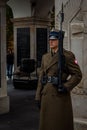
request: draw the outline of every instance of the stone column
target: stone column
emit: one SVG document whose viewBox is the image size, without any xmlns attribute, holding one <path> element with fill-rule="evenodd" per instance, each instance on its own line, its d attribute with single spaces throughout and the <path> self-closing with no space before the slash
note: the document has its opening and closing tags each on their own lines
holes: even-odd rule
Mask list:
<svg viewBox="0 0 87 130">
<path fill-rule="evenodd" d="M 83 70 L 83 74 L 84 78 L 83 76 L 84 86 L 84 90 L 87 94 L 87 9 L 84 13 L 83 17 L 84 23 L 84 27 L 85 25 L 84 30 L 84 35 L 83 48 L 83 63 L 84 69 Z"/>
<path fill-rule="evenodd" d="M 9 97 L 7 95 L 7 90 L 6 75 L 6 0 L 0 0 L 0 114 L 6 113 L 9 112 Z"/>
<path fill-rule="evenodd" d="M 83 18 L 84 28 L 84 32 L 82 33 L 83 37 L 83 39 L 77 39 L 80 41 L 75 41 L 76 44 L 80 44 L 81 45 L 75 47 L 79 47 L 76 49 L 79 50 L 78 53 L 81 63 L 82 69 L 82 76 L 83 74 L 82 83 L 82 88 L 80 88 L 76 90 L 76 94 L 72 95 L 72 99 L 73 109 L 74 118 L 78 119 L 76 120 L 75 121 L 75 125 L 78 124 L 76 127 L 79 127 L 76 129 L 80 130 L 82 126 L 82 130 L 83 129 L 87 128 L 87 120 L 84 119 L 87 119 L 87 111 L 86 113 L 87 109 L 86 103 L 87 101 L 87 95 L 86 97 L 87 93 L 87 12 L 85 9 L 85 13 L 83 10 Z"/>
<path fill-rule="evenodd" d="M 36 59 L 36 32 L 35 25 L 32 25 L 30 29 L 30 58 L 32 59 Z"/>
</svg>

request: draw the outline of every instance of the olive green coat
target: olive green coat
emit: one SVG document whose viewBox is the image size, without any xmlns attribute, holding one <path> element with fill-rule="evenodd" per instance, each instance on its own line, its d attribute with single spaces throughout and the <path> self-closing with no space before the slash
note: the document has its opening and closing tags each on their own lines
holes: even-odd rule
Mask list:
<svg viewBox="0 0 87 130">
<path fill-rule="evenodd" d="M 65 60 L 65 68 L 63 73 L 62 78 L 64 81 L 67 79 L 67 82 L 64 82 L 64 86 L 67 88 L 68 92 L 67 94 L 60 94 L 57 89 L 58 88 L 50 83 L 47 83 L 43 88 L 42 85 L 40 81 L 43 74 L 46 74 L 48 76 L 57 76 L 58 70 L 58 54 L 54 54 L 56 55 L 52 56 L 51 53 L 48 53 L 44 55 L 43 55 L 42 59 L 42 63 L 40 72 L 38 84 L 37 88 L 36 95 L 35 99 L 37 100 L 41 100 L 40 118 L 40 121 L 39 130 L 73 130 L 73 117 L 72 106 L 70 92 L 77 84 L 81 81 L 82 75 L 81 71 L 78 65 L 78 64 L 75 63 L 75 57 L 73 53 L 69 51 L 64 50 Z M 71 76 L 72 77 L 68 78 L 70 74 Z"/>
</svg>

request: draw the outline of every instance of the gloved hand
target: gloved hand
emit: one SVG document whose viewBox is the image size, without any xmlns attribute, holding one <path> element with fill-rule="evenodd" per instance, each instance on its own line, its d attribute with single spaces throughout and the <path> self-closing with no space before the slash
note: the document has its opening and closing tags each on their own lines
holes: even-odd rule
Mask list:
<svg viewBox="0 0 87 130">
<path fill-rule="evenodd" d="M 61 89 L 60 87 L 58 90 L 59 93 L 63 94 L 67 94 L 68 90 L 67 89 L 63 84 Z"/>
<path fill-rule="evenodd" d="M 39 109 L 41 108 L 41 101 L 40 100 L 36 100 L 36 104 Z"/>
</svg>

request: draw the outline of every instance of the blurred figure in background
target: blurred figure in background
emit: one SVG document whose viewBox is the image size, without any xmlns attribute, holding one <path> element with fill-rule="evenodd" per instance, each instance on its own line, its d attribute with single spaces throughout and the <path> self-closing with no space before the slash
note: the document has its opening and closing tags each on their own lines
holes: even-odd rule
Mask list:
<svg viewBox="0 0 87 130">
<path fill-rule="evenodd" d="M 8 49 L 7 52 L 7 75 L 10 80 L 12 77 L 12 75 L 13 71 L 12 73 L 13 69 L 14 59 L 14 54 L 12 49 Z"/>
</svg>

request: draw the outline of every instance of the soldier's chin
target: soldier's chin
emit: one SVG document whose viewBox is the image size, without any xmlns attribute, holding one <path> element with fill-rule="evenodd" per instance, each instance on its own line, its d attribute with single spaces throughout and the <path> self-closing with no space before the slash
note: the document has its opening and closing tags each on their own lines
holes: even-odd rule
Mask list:
<svg viewBox="0 0 87 130">
<path fill-rule="evenodd" d="M 54 46 L 52 45 L 50 45 L 50 48 L 54 48 Z"/>
<path fill-rule="evenodd" d="M 55 47 L 51 46 L 50 47 L 51 49 L 55 49 Z"/>
</svg>

